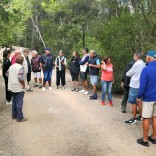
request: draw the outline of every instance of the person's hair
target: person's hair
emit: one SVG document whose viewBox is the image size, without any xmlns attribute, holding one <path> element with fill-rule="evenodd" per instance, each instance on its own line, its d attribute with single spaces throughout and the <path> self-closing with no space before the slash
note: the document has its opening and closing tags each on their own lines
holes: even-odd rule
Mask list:
<svg viewBox="0 0 156 156">
<path fill-rule="evenodd" d="M 79 53 L 76 51 L 74 51 L 76 55 L 75 54 L 75 58 L 79 59 L 80 57 Z"/>
<path fill-rule="evenodd" d="M 22 52 L 26 53 L 29 52 L 29 51 L 30 50 L 26 49 Z"/>
<path fill-rule="evenodd" d="M 110 57 L 105 57 L 102 59 L 105 63 L 106 65 L 108 63 L 108 59 L 110 59 Z"/>
<path fill-rule="evenodd" d="M 38 52 L 34 50 L 33 49 L 32 53 L 37 54 L 38 54 Z"/>
<path fill-rule="evenodd" d="M 17 53 L 21 53 L 20 49 L 16 49 L 15 51 L 15 55 Z"/>
<path fill-rule="evenodd" d="M 63 55 L 64 54 L 64 50 L 59 50 L 59 54 L 61 51 Z"/>
<path fill-rule="evenodd" d="M 4 50 L 3 54 L 3 58 L 5 58 L 6 59 L 9 53 L 10 55 L 11 53 L 11 51 L 6 49 L 7 50 Z"/>
<path fill-rule="evenodd" d="M 85 50 L 88 54 L 89 50 L 88 48 L 87 48 L 83 48 L 83 50 Z"/>
<path fill-rule="evenodd" d="M 136 50 L 134 53 L 134 55 L 138 56 L 139 59 L 142 59 L 143 57 L 143 52 L 140 50 Z"/>
<path fill-rule="evenodd" d="M 21 64 L 22 64 L 24 59 L 22 55 L 21 57 L 20 55 L 16 57 L 16 63 Z"/>
</svg>

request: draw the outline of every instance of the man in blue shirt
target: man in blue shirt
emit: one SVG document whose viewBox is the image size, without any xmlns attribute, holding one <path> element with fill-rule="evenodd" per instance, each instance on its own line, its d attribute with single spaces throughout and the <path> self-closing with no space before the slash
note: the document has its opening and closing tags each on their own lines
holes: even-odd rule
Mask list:
<svg viewBox="0 0 156 156">
<path fill-rule="evenodd" d="M 47 80 L 49 84 L 49 90 L 52 90 L 51 83 L 52 72 L 54 64 L 54 59 L 52 55 L 50 54 L 51 48 L 45 48 L 45 54 L 42 55 L 40 59 L 40 65 L 42 69 L 44 74 L 43 86 L 43 90 L 45 93 L 45 87 Z"/>
<path fill-rule="evenodd" d="M 100 67 L 100 61 L 96 54 L 95 55 L 95 51 L 93 50 L 91 50 L 90 53 L 90 59 L 88 63 L 90 76 L 90 81 L 93 87 L 94 94 L 91 96 L 90 97 L 91 100 L 96 100 L 98 98 L 97 93 L 96 85 L 98 84 L 98 79 Z"/>
<path fill-rule="evenodd" d="M 156 51 L 149 51 L 146 56 L 147 67 L 144 68 L 141 74 L 140 80 L 140 84 L 137 101 L 138 103 L 142 103 L 140 102 L 143 101 L 142 106 L 143 127 L 143 138 L 137 140 L 137 143 L 147 147 L 149 146 L 148 141 L 148 140 L 154 144 L 156 144 Z M 153 122 L 152 120 L 153 134 L 150 136 L 148 136 L 150 119 L 152 118 Z"/>
</svg>

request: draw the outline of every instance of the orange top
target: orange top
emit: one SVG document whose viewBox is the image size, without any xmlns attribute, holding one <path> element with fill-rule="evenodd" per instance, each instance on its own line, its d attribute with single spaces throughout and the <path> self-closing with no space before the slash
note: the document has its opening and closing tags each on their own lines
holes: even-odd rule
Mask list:
<svg viewBox="0 0 156 156">
<path fill-rule="evenodd" d="M 102 67 L 102 71 L 101 80 L 108 81 L 112 81 L 113 79 L 113 66 L 111 62 L 110 64 L 107 64 L 106 67 L 105 71 L 103 68 L 104 68 L 104 65 L 100 66 Z"/>
</svg>

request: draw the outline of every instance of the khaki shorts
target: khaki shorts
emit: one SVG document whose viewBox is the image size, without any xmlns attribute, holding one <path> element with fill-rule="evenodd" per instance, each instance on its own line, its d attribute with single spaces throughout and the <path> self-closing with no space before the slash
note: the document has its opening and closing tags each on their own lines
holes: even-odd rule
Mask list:
<svg viewBox="0 0 156 156">
<path fill-rule="evenodd" d="M 153 118 L 151 117 L 156 116 L 156 102 L 143 102 L 142 109 L 142 117 L 145 118 Z"/>
</svg>

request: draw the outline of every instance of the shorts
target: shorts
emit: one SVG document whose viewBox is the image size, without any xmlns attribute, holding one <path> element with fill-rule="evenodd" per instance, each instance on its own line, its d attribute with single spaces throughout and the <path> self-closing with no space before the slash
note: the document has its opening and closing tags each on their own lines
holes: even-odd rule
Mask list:
<svg viewBox="0 0 156 156">
<path fill-rule="evenodd" d="M 145 118 L 153 118 L 151 117 L 156 116 L 156 102 L 143 102 L 142 107 L 142 117 Z"/>
<path fill-rule="evenodd" d="M 29 73 L 27 73 L 27 82 L 30 82 L 31 80 L 31 72 Z"/>
<path fill-rule="evenodd" d="M 33 72 L 34 78 L 41 78 L 41 72 Z"/>
<path fill-rule="evenodd" d="M 139 89 L 138 88 L 134 88 L 130 87 L 129 93 L 128 102 L 132 104 L 137 104 L 136 98 L 137 100 L 138 97 L 138 91 Z"/>
<path fill-rule="evenodd" d="M 79 75 L 77 74 L 75 74 L 71 73 L 72 81 L 78 81 L 78 79 Z"/>
<path fill-rule="evenodd" d="M 98 83 L 98 76 L 92 75 L 90 75 L 90 83 L 93 85 L 97 85 Z"/>
<path fill-rule="evenodd" d="M 51 80 L 52 74 L 52 70 L 47 70 L 49 71 L 44 71 L 44 80 L 42 81 L 46 82 Z"/>
<path fill-rule="evenodd" d="M 87 72 L 80 72 L 80 76 L 82 81 L 86 81 L 87 79 Z"/>
</svg>

